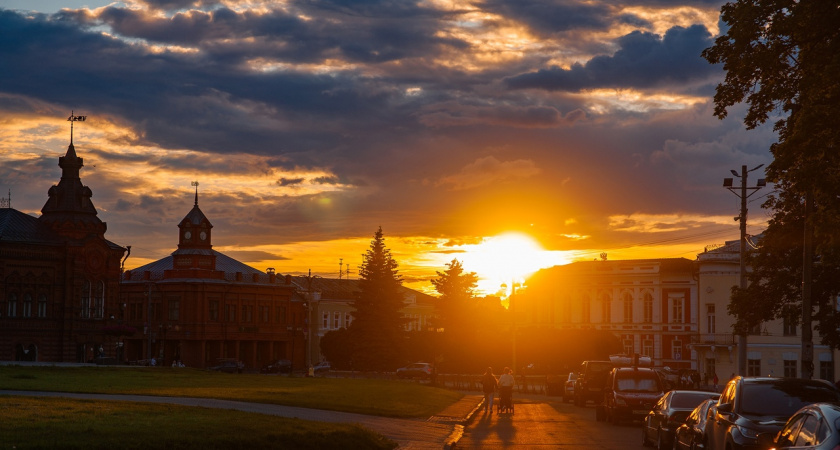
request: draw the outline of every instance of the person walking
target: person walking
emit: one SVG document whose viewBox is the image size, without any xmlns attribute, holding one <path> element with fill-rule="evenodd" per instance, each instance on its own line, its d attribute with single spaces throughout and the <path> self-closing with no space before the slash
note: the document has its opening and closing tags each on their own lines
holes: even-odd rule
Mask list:
<svg viewBox="0 0 840 450">
<path fill-rule="evenodd" d="M 490 413 L 492 414 L 494 396 L 498 382 L 490 367 L 488 367 L 482 378 L 482 385 L 484 396 L 484 412 L 487 413 L 489 408 Z"/>
<path fill-rule="evenodd" d="M 513 406 L 512 401 L 512 393 L 515 382 L 514 377 L 510 368 L 505 367 L 502 374 L 499 378 L 499 383 L 498 381 L 500 396 L 500 407 L 508 411 L 511 411 Z"/>
</svg>

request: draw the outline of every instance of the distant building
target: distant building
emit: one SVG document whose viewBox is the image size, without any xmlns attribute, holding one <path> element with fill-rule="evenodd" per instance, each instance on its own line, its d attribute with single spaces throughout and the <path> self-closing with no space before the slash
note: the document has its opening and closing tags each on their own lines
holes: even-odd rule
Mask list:
<svg viewBox="0 0 840 450">
<path fill-rule="evenodd" d="M 698 255 L 700 324 L 700 331 L 691 344 L 697 353 L 701 371 L 711 375 L 717 373 L 720 379 L 726 381 L 731 374 L 738 372 L 738 349 L 736 336 L 732 334 L 735 318 L 727 313 L 732 287 L 740 284 L 740 241 L 729 241 L 722 246 L 707 250 Z M 747 337 L 746 375 L 799 377 L 802 373 L 801 360 L 801 324 L 798 316 L 785 318 L 763 323 L 751 330 Z M 814 351 L 814 377 L 834 381 L 837 376 L 837 352 L 826 345 L 820 344 L 820 335 L 815 326 L 813 333 Z"/>
<path fill-rule="evenodd" d="M 541 270 L 528 280 L 526 289 L 513 298 L 517 327 L 544 327 L 560 329 L 591 329 L 611 332 L 619 338 L 626 354 L 638 354 L 650 357 L 655 366 L 667 366 L 673 369 L 696 368 L 696 362 L 689 344 L 697 332 L 697 286 L 694 262 L 684 258 L 666 259 L 616 260 L 583 261 Z"/>
<path fill-rule="evenodd" d="M 196 190 L 194 207 L 178 225 L 178 248 L 170 256 L 125 272 L 122 283 L 123 323 L 138 332 L 123 339 L 124 356 L 127 361 L 144 362 L 153 356 L 164 365 L 178 360 L 190 367 L 211 367 L 224 357 L 241 360 L 247 368 L 255 369 L 281 359 L 291 360 L 295 369 L 305 367 L 305 311 L 303 301 L 293 297 L 295 289 L 290 277 L 277 276 L 273 271 L 262 272 L 212 249 L 212 224 L 198 207 L 198 194 Z"/>
<path fill-rule="evenodd" d="M 48 199 L 37 218 L 11 208 L 8 198 L 0 209 L 0 359 L 17 361 L 90 362 L 104 354 L 112 336 L 109 328 L 113 323 L 111 317 L 119 314 L 119 284 L 121 261 L 126 249 L 105 238 L 106 224 L 99 219 L 91 198 L 91 189 L 81 183 L 80 172 L 84 160 L 77 156 L 72 140 L 64 157 L 58 157 L 62 175 L 58 184 L 49 188 Z"/>
<path fill-rule="evenodd" d="M 353 319 L 354 303 L 361 293 L 358 279 L 333 279 L 316 276 L 293 276 L 291 279 L 296 288 L 296 297 L 311 306 L 309 323 L 312 324 L 309 352 L 311 365 L 321 361 L 320 348 L 320 339 L 327 333 L 331 331 L 349 327 Z M 435 297 L 405 287 L 401 287 L 404 300 L 403 316 L 408 320 L 405 326 L 406 331 L 419 331 L 429 328 L 435 315 Z"/>
</svg>

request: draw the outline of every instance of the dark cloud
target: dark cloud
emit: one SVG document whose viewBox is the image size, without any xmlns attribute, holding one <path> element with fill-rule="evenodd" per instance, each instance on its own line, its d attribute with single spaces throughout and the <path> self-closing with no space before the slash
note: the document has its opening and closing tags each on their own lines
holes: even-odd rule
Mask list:
<svg viewBox="0 0 840 450">
<path fill-rule="evenodd" d="M 278 180 L 277 180 L 276 184 L 279 186 L 283 187 L 288 186 L 293 186 L 302 184 L 305 180 L 304 178 L 291 178 L 293 179 L 286 178 L 282 178 Z"/>
<path fill-rule="evenodd" d="M 703 25 L 695 25 L 688 28 L 678 27 L 671 28 L 663 37 L 645 32 L 635 31 L 618 39 L 619 50 L 610 56 L 596 56 L 584 64 L 575 64 L 569 69 L 554 67 L 511 77 L 505 80 L 510 89 L 539 89 L 574 92 L 596 88 L 646 88 L 674 86 L 691 81 L 707 79 L 711 75 L 719 73 L 719 68 L 709 65 L 700 55 L 701 51 L 712 44 L 712 36 Z"/>
<path fill-rule="evenodd" d="M 538 0 L 487 0 L 480 3 L 482 8 L 522 22 L 541 33 L 549 34 L 558 32 L 581 29 L 595 29 L 600 30 L 608 28 L 612 22 L 612 7 L 607 4 L 569 0 L 554 1 Z"/>
<path fill-rule="evenodd" d="M 327 176 L 323 176 L 325 177 L 317 177 L 311 180 L 315 183 L 326 185 L 336 185 L 341 183 L 340 179 L 337 177 Z"/>
</svg>

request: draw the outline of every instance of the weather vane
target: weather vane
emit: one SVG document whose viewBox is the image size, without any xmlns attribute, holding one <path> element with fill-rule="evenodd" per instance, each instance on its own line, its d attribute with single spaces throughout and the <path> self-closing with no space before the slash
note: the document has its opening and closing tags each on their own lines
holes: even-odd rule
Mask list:
<svg viewBox="0 0 840 450">
<path fill-rule="evenodd" d="M 71 122 L 71 139 L 70 144 L 73 144 L 73 123 L 77 121 L 84 121 L 86 120 L 86 116 L 78 116 L 74 115 L 74 113 L 71 109 L 71 114 L 68 118 L 67 120 Z"/>
</svg>

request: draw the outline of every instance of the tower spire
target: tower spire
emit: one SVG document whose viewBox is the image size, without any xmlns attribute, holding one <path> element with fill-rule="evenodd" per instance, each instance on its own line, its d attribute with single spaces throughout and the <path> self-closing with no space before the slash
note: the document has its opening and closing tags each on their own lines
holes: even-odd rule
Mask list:
<svg viewBox="0 0 840 450">
<path fill-rule="evenodd" d="M 197 181 L 192 181 L 190 185 L 195 186 L 195 206 L 198 206 L 198 190 L 199 182 Z"/>
</svg>

